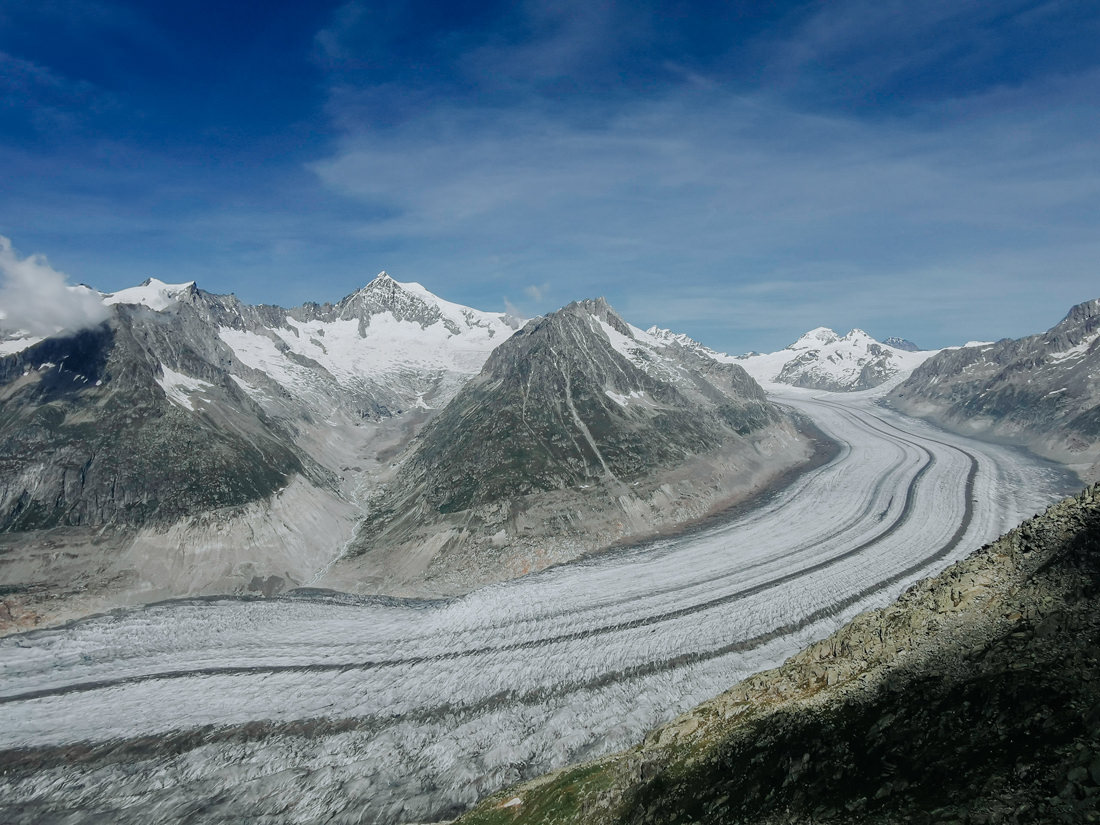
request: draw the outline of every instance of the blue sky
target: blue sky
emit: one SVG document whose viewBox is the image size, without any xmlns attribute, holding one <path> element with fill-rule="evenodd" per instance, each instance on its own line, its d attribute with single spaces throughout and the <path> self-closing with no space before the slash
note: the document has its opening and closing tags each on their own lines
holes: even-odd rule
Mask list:
<svg viewBox="0 0 1100 825">
<path fill-rule="evenodd" d="M 777 349 L 817 324 L 908 337 L 927 347 L 1036 332 L 1051 326 L 1073 303 L 1100 296 L 1100 6 L 1094 3 L 850 0 L 822 3 L 597 2 L 211 3 L 0 0 L 0 231 L 22 256 L 41 254 L 71 278 L 109 291 L 155 276 L 270 304 L 339 299 L 384 269 L 399 280 L 416 280 L 448 299 L 484 308 L 543 313 L 574 299 L 602 294 L 634 324 L 669 326 L 729 352 Z"/>
</svg>

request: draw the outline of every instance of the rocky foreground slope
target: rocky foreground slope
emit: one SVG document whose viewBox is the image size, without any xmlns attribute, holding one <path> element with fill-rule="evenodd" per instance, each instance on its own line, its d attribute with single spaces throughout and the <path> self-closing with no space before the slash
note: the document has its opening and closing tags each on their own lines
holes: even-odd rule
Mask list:
<svg viewBox="0 0 1100 825">
<path fill-rule="evenodd" d="M 507 823 L 818 823 L 1075 823 L 1100 821 L 1100 485 L 1058 504 L 935 577 L 914 585 L 892 606 L 862 614 L 832 636 L 811 646 L 776 670 L 761 673 L 650 734 L 642 745 L 612 757 L 571 768 L 493 796 L 458 821 L 464 825 Z"/>
<path fill-rule="evenodd" d="M 423 431 L 388 487 L 370 499 L 368 516 L 346 555 L 320 584 L 338 589 L 405 594 L 462 592 L 475 584 L 510 577 L 704 516 L 808 461 L 815 448 L 790 416 L 768 401 L 760 387 L 736 364 L 721 363 L 674 338 L 651 335 L 629 325 L 601 299 L 575 303 L 530 323 L 495 350 L 483 369 Z"/>
<path fill-rule="evenodd" d="M 920 366 L 886 397 L 889 404 L 906 413 L 926 418 L 961 433 L 1023 445 L 1041 455 L 1070 466 L 1088 483 L 1100 477 L 1100 299 L 1073 306 L 1065 318 L 1047 332 L 1015 340 L 1007 338 L 996 343 L 944 350 Z"/>
</svg>

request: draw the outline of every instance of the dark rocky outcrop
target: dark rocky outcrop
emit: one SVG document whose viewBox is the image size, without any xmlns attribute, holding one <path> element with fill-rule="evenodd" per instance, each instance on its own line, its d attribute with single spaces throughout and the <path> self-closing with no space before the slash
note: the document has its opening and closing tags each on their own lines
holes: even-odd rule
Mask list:
<svg viewBox="0 0 1100 825">
<path fill-rule="evenodd" d="M 1100 487 L 1096 486 L 1060 503 L 933 578 L 914 585 L 894 605 L 866 613 L 775 670 L 759 674 L 650 734 L 641 747 L 498 793 L 459 820 L 464 825 L 499 823 L 825 823 L 1075 823 L 1100 821 Z"/>
<path fill-rule="evenodd" d="M 914 343 L 901 337 L 892 336 L 883 340 L 882 343 L 894 349 L 909 352 L 915 352 L 920 351 L 920 347 Z"/>
</svg>

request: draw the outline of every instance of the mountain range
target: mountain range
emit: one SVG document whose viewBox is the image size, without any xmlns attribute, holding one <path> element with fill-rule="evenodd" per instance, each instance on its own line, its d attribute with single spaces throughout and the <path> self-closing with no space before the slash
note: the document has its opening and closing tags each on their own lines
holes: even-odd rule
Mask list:
<svg viewBox="0 0 1100 825">
<path fill-rule="evenodd" d="M 802 424 L 769 402 L 760 387 L 736 364 L 719 362 L 680 340 L 652 335 L 628 324 L 601 299 L 574 303 L 531 322 L 493 351 L 484 367 L 424 429 L 392 478 L 369 502 L 367 515 L 347 554 L 326 579 L 341 589 L 391 591 L 439 581 L 440 592 L 460 592 L 475 584 L 530 571 L 707 515 L 809 460 L 815 449 Z"/>
<path fill-rule="evenodd" d="M 933 353 L 929 351 L 919 351 L 910 342 L 895 338 L 887 339 L 896 345 L 877 341 L 861 329 L 853 329 L 842 337 L 829 328 L 819 327 L 808 332 L 783 350 L 769 354 L 750 354 L 739 357 L 738 361 L 754 378 L 766 384 L 772 382 L 810 389 L 843 392 L 867 390 L 878 387 L 892 379 L 904 377 Z"/>
<path fill-rule="evenodd" d="M 454 593 L 695 520 L 761 488 L 819 453 L 816 435 L 770 402 L 740 366 L 679 335 L 646 333 L 626 323 L 603 301 L 581 302 L 531 322 L 460 306 L 383 274 L 336 304 L 307 303 L 287 310 L 152 279 L 137 287 L 101 296 L 110 316 L 94 328 L 44 338 L 7 331 L 0 360 L 0 569 L 8 627 L 55 621 L 120 604 L 207 593 L 273 593 L 304 585 L 407 594 Z"/>
<path fill-rule="evenodd" d="M 336 304 L 307 304 L 292 309 L 244 304 L 233 296 L 213 295 L 194 286 L 149 280 L 141 286 L 102 296 L 110 317 L 97 327 L 46 338 L 8 333 L 0 368 L 0 573 L 6 591 L 5 608 L 12 626 L 54 620 L 119 604 L 202 593 L 273 592 L 305 582 L 343 549 L 359 517 L 358 492 L 432 413 L 432 406 L 445 404 L 519 322 L 441 301 L 416 284 L 397 284 L 385 273 Z"/>
<path fill-rule="evenodd" d="M 762 386 L 835 392 L 873 391 L 897 408 L 969 434 L 1017 443 L 1072 467 L 1087 481 L 1096 478 L 1100 444 L 1097 415 L 1098 301 L 1081 304 L 1050 332 L 1017 341 L 922 352 L 900 338 L 880 343 L 858 329 L 842 335 L 820 326 L 777 353 L 730 356 L 665 328 L 634 328 L 601 299 L 577 302 L 530 321 L 449 303 L 414 283 L 398 283 L 384 273 L 339 302 L 279 308 L 151 279 L 137 287 L 99 296 L 110 316 L 96 327 L 43 338 L 7 329 L 0 344 L 0 573 L 5 595 L 0 620 L 9 630 L 131 603 L 205 593 L 275 593 L 301 586 L 402 595 L 449 595 L 688 524 L 780 482 L 786 475 L 827 457 L 829 448 L 811 426 L 769 400 Z"/>
</svg>

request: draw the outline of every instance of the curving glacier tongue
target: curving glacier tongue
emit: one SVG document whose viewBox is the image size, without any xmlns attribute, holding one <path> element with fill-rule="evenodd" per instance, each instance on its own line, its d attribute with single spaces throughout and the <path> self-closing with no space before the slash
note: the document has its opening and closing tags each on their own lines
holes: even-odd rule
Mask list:
<svg viewBox="0 0 1100 825">
<path fill-rule="evenodd" d="M 409 822 L 443 818 L 505 783 L 628 744 L 657 724 L 755 671 L 777 663 L 858 611 L 885 602 L 912 581 L 960 557 L 1055 498 L 1068 483 L 1062 473 L 1014 451 L 958 437 L 874 406 L 869 399 L 787 390 L 779 400 L 804 412 L 845 447 L 838 456 L 750 511 L 696 532 L 562 566 L 446 602 L 410 602 L 319 594 L 265 601 L 218 599 L 166 603 L 0 640 L 0 819 L 17 823 L 109 819 L 115 822 L 269 819 L 291 822 Z"/>
</svg>

